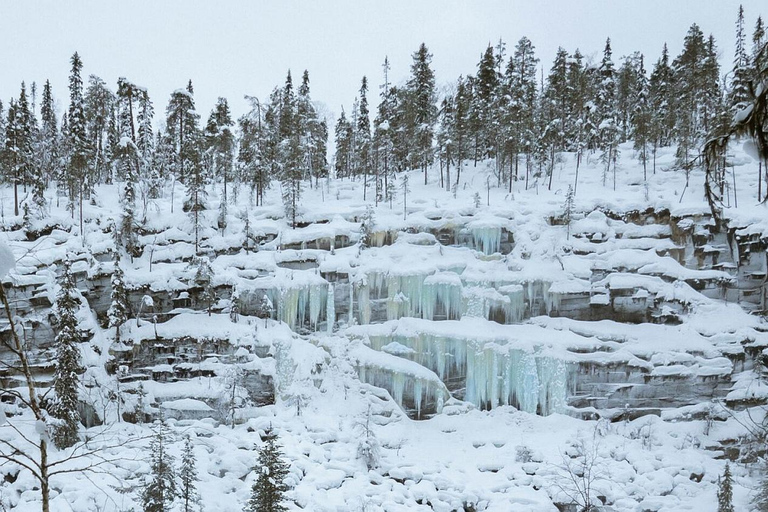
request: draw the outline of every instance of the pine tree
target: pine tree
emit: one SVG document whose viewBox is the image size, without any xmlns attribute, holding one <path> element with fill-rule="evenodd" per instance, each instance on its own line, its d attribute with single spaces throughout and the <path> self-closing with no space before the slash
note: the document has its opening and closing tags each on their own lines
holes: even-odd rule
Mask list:
<svg viewBox="0 0 768 512">
<path fill-rule="evenodd" d="M 33 202 L 37 208 L 39 218 L 47 216 L 47 205 L 44 194 L 50 180 L 58 178 L 60 173 L 59 152 L 59 136 L 50 83 L 47 79 L 43 88 L 41 108 L 41 125 L 38 135 L 38 141 L 36 146 L 38 155 L 38 177 L 35 181 Z"/>
<path fill-rule="evenodd" d="M 4 178 L 6 182 L 14 183 L 15 211 L 15 215 L 18 215 L 18 208 L 17 203 L 18 199 L 18 190 L 17 192 L 19 177 L 21 172 L 23 156 L 21 152 L 22 140 L 23 137 L 21 123 L 16 100 L 12 99 L 9 102 L 6 124 L 5 125 L 5 137 L 3 149 L 3 160 L 5 164 Z"/>
<path fill-rule="evenodd" d="M 231 322 L 236 323 L 239 321 L 240 312 L 241 306 L 241 299 L 239 290 L 236 285 L 233 285 L 230 300 L 229 316 Z"/>
<path fill-rule="evenodd" d="M 350 177 L 351 173 L 352 147 L 352 128 L 346 117 L 343 108 L 337 121 L 335 129 L 336 150 L 335 155 L 335 166 L 336 176 L 340 178 Z"/>
<path fill-rule="evenodd" d="M 233 169 L 235 141 L 231 128 L 234 124 L 226 98 L 219 97 L 215 106 L 209 116 L 204 133 L 207 150 L 211 154 L 212 165 L 211 174 L 222 181 L 223 185 L 222 201 L 227 202 L 228 184 L 233 178 Z"/>
<path fill-rule="evenodd" d="M 727 462 L 722 478 L 718 478 L 718 489 L 717 493 L 718 503 L 718 507 L 717 512 L 734 512 L 733 501 L 733 493 L 732 489 L 733 483 L 729 464 Z"/>
<path fill-rule="evenodd" d="M 216 300 L 215 290 L 213 284 L 213 279 L 214 273 L 209 260 L 207 257 L 197 257 L 193 262 L 196 268 L 194 280 L 196 286 L 202 287 L 202 292 L 200 298 L 205 305 L 209 316 L 211 316 L 212 308 Z"/>
<path fill-rule="evenodd" d="M 469 131 L 469 120 L 471 104 L 471 91 L 469 90 L 465 79 L 460 76 L 458 80 L 454 102 L 451 131 L 448 137 L 452 142 L 453 146 L 454 158 L 456 162 L 456 180 L 454 185 L 447 183 L 446 188 L 450 190 L 452 186 L 457 188 L 460 181 L 462 167 L 469 154 L 469 145 L 471 137 Z"/>
<path fill-rule="evenodd" d="M 766 41 L 766 33 L 764 24 L 761 16 L 758 16 L 753 33 L 752 40 L 753 43 L 751 59 L 751 65 L 753 76 L 759 78 L 761 71 L 768 66 L 768 52 L 763 51 Z"/>
<path fill-rule="evenodd" d="M 669 64 L 669 57 L 666 43 L 663 45 L 662 55 L 655 64 L 649 82 L 649 104 L 651 113 L 649 130 L 652 143 L 653 163 L 653 169 L 654 175 L 656 168 L 656 155 L 657 149 L 670 143 L 675 123 L 672 93 L 673 95 L 672 70 Z"/>
<path fill-rule="evenodd" d="M 188 167 L 196 165 L 197 155 L 199 117 L 195 109 L 192 83 L 190 79 L 186 89 L 178 89 L 172 93 L 166 111 L 166 128 L 175 148 L 176 158 L 174 169 L 174 174 L 182 181 L 187 180 Z"/>
<path fill-rule="evenodd" d="M 128 165 L 125 169 L 123 192 L 121 199 L 122 212 L 121 217 L 119 234 L 122 247 L 132 259 L 140 255 L 140 249 L 135 228 L 136 224 L 136 217 L 135 213 L 136 203 L 136 194 L 137 178 L 134 166 Z"/>
<path fill-rule="evenodd" d="M 604 166 L 602 185 L 606 185 L 608 175 L 613 164 L 614 174 L 614 191 L 616 184 L 615 175 L 618 156 L 619 130 L 616 97 L 616 74 L 614 69 L 610 39 L 608 39 L 605 46 L 602 61 L 598 71 L 599 81 L 597 96 L 598 135 L 601 152 L 601 159 Z"/>
<path fill-rule="evenodd" d="M 368 176 L 371 170 L 371 137 L 369 111 L 367 96 L 368 88 L 367 78 L 363 76 L 359 93 L 358 111 L 355 138 L 355 160 L 357 163 L 357 174 L 363 176 L 363 200 L 366 200 L 366 195 Z"/>
<path fill-rule="evenodd" d="M 366 211 L 361 223 L 360 230 L 359 248 L 362 250 L 371 247 L 371 234 L 373 233 L 373 229 L 375 225 L 375 216 L 373 208 L 369 203 L 366 207 Z"/>
<path fill-rule="evenodd" d="M 648 145 L 651 138 L 651 112 L 649 106 L 649 86 L 644 65 L 644 58 L 641 54 L 638 66 L 636 85 L 634 93 L 634 106 L 632 114 L 632 122 L 634 142 L 634 148 L 637 153 L 639 161 L 643 164 L 644 180 L 647 180 Z"/>
<path fill-rule="evenodd" d="M 200 243 L 201 215 L 207 208 L 207 201 L 206 178 L 200 151 L 199 133 L 195 132 L 191 132 L 186 135 L 184 139 L 185 150 L 184 148 L 186 167 L 186 181 L 187 195 L 184 205 L 184 210 L 190 215 L 193 225 L 193 229 L 195 237 L 195 253 L 199 255 L 200 249 Z"/>
<path fill-rule="evenodd" d="M 407 83 L 410 113 L 409 117 L 410 123 L 408 127 L 409 138 L 413 141 L 411 160 L 412 166 L 423 170 L 426 185 L 428 180 L 427 170 L 432 161 L 432 146 L 434 131 L 434 126 L 437 116 L 437 102 L 434 71 L 430 67 L 432 56 L 423 42 L 413 56 L 413 62 L 411 66 L 411 76 Z"/>
<path fill-rule="evenodd" d="M 702 111 L 704 91 L 704 62 L 706 58 L 706 45 L 703 34 L 698 25 L 692 24 L 685 38 L 682 52 L 674 61 L 672 66 L 676 84 L 674 93 L 676 114 L 675 131 L 678 142 L 677 157 L 679 167 L 686 169 L 689 163 L 691 152 L 697 147 L 703 132 L 703 120 L 701 115 Z"/>
<path fill-rule="evenodd" d="M 195 510 L 200 510 L 200 497 L 197 489 L 198 475 L 196 467 L 196 460 L 191 439 L 187 434 L 182 454 L 181 465 L 178 472 L 179 482 L 179 497 L 181 501 L 181 512 L 192 512 Z"/>
<path fill-rule="evenodd" d="M 76 314 L 80 304 L 70 263 L 67 259 L 64 265 L 60 288 L 55 302 L 55 327 L 56 365 L 53 379 L 54 385 L 55 397 L 50 409 L 52 416 L 57 419 L 53 434 L 53 442 L 57 448 L 62 449 L 73 446 L 78 440 L 80 417 L 78 410 L 79 375 L 83 370 L 80 360 L 80 352 L 78 347 L 80 336 Z"/>
<path fill-rule="evenodd" d="M 92 182 L 96 183 L 106 181 L 111 178 L 111 159 L 106 150 L 111 118 L 116 102 L 115 96 L 102 79 L 94 75 L 90 75 L 88 87 L 85 92 L 84 107 L 87 121 L 86 129 L 90 147 L 89 152 L 92 158 L 90 166 L 93 177 Z M 44 104 L 45 102 L 45 90 L 44 92 Z"/>
<path fill-rule="evenodd" d="M 509 107 L 505 116 L 506 122 L 510 127 L 510 136 L 507 143 L 507 151 L 514 162 L 515 168 L 515 176 L 519 176 L 519 155 L 526 154 L 526 188 L 527 188 L 535 136 L 535 122 L 534 115 L 537 103 L 536 72 L 539 60 L 535 56 L 533 43 L 527 38 L 523 37 L 518 41 L 505 73 L 505 79 L 510 96 Z M 512 173 L 510 173 L 509 191 L 512 191 Z M 457 107 L 457 118 L 458 114 L 459 103 Z"/>
<path fill-rule="evenodd" d="M 130 318 L 130 303 L 125 285 L 124 274 L 120 266 L 119 257 L 117 251 L 115 252 L 114 271 L 111 278 L 111 304 L 107 313 L 109 320 L 109 326 L 115 328 L 115 339 L 119 344 L 120 338 L 120 332 L 121 326 Z"/>
<path fill-rule="evenodd" d="M 83 222 L 82 203 L 85 190 L 90 188 L 87 182 L 87 175 L 89 156 L 89 152 L 83 96 L 83 84 L 81 76 L 82 62 L 76 51 L 71 58 L 71 70 L 69 81 L 70 102 L 67 116 L 68 126 L 68 167 L 66 180 L 68 185 L 70 204 L 74 206 L 75 200 L 79 201 L 80 207 L 80 230 L 82 234 Z M 74 218 L 74 208 L 71 213 Z"/>
<path fill-rule="evenodd" d="M 145 180 L 149 177 L 155 150 L 155 139 L 152 126 L 154 115 L 154 108 L 152 103 L 146 90 L 140 88 L 138 96 L 138 107 L 137 122 L 138 126 L 136 142 L 139 160 L 139 176 Z"/>
<path fill-rule="evenodd" d="M 289 469 L 288 464 L 282 460 L 282 454 L 277 441 L 277 435 L 269 428 L 264 434 L 264 444 L 259 453 L 257 469 L 258 477 L 252 488 L 251 497 L 245 508 L 245 512 L 283 512 L 288 510 L 283 503 L 285 494 L 288 488 L 284 481 Z"/>
<path fill-rule="evenodd" d="M 237 159 L 244 177 L 244 181 L 250 184 L 251 190 L 255 192 L 257 206 L 263 203 L 263 195 L 270 183 L 269 168 L 266 158 L 267 129 L 261 102 L 256 97 L 247 97 L 252 106 L 251 111 L 242 116 L 238 121 L 240 132 L 239 147 Z"/>
<path fill-rule="evenodd" d="M 496 105 L 500 82 L 496 67 L 496 60 L 493 47 L 489 44 L 481 58 L 476 76 L 472 107 L 476 112 L 479 132 L 477 138 L 478 142 L 478 149 L 481 156 L 489 158 L 496 157 Z"/>
<path fill-rule="evenodd" d="M 751 60 L 748 56 L 746 46 L 746 36 L 744 22 L 744 13 L 743 6 L 740 5 L 736 25 L 736 43 L 731 78 L 729 100 L 730 106 L 733 113 L 739 112 L 746 107 L 750 99 L 749 83 L 753 74 L 751 68 Z"/>
<path fill-rule="evenodd" d="M 380 446 L 371 425 L 371 410 L 369 404 L 365 422 L 360 425 L 361 437 L 358 447 L 358 457 L 362 459 L 369 471 L 374 469 L 379 465 L 380 453 Z"/>
<path fill-rule="evenodd" d="M 296 98 L 294 93 L 291 75 L 289 70 L 282 92 L 279 114 L 280 155 L 281 169 L 280 176 L 282 187 L 282 197 L 286 216 L 292 228 L 295 228 L 297 219 L 302 191 L 303 165 L 303 159 L 301 137 L 299 130 Z"/>
<path fill-rule="evenodd" d="M 149 478 L 140 494 L 140 498 L 144 512 L 171 512 L 176 496 L 176 484 L 173 466 L 173 458 L 168 452 L 170 441 L 170 431 L 164 424 L 160 424 L 156 429 L 150 445 L 150 471 Z"/>
<path fill-rule="evenodd" d="M 567 228 L 567 238 L 571 237 L 570 236 L 570 227 L 572 219 L 574 206 L 574 192 L 573 187 L 569 184 L 563 208 L 562 220 L 566 224 Z"/>
<path fill-rule="evenodd" d="M 396 131 L 397 123 L 394 117 L 397 107 L 397 93 L 391 86 L 389 80 L 390 65 L 389 60 L 386 56 L 382 65 L 384 81 L 380 86 L 380 100 L 377 110 L 377 114 L 374 120 L 374 146 L 376 154 L 376 171 L 381 195 L 380 199 L 389 202 L 392 209 L 395 195 L 395 187 L 397 166 L 396 162 L 397 158 L 394 145 L 396 138 Z"/>
</svg>

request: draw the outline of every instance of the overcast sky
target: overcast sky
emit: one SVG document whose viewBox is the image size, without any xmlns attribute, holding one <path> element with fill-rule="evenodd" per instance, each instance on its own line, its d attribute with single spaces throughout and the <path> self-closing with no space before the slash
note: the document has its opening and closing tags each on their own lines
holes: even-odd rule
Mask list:
<svg viewBox="0 0 768 512">
<path fill-rule="evenodd" d="M 705 34 L 714 33 L 720 50 L 722 65 L 731 66 L 737 5 L 744 4 L 749 37 L 758 14 L 768 17 L 768 3 L 763 0 L 644 0 L 418 1 L 414 0 L 274 1 L 95 1 L 41 2 L 29 0 L 0 2 L 0 98 L 5 102 L 18 94 L 20 82 L 51 80 L 61 113 L 66 105 L 69 56 L 78 50 L 84 62 L 84 78 L 95 73 L 113 86 L 120 75 L 148 88 L 158 115 L 163 115 L 170 92 L 193 79 L 198 110 L 205 120 L 218 95 L 228 98 L 236 116 L 246 109 L 244 94 L 265 98 L 276 84 L 282 84 L 289 67 L 297 80 L 304 69 L 309 69 L 312 96 L 334 112 L 350 105 L 365 74 L 372 85 L 369 100 L 376 103 L 383 59 L 388 55 L 392 66 L 391 79 L 395 84 L 407 78 L 412 53 L 423 40 L 434 55 L 433 62 L 439 86 L 453 80 L 460 74 L 472 73 L 486 44 L 504 40 L 510 50 L 523 34 L 532 40 L 545 69 L 549 69 L 558 46 L 598 57 L 607 36 L 612 38 L 615 60 L 638 49 L 645 54 L 648 70 L 658 57 L 665 41 L 674 57 L 680 50 L 685 33 L 693 21 L 700 25 Z"/>
</svg>

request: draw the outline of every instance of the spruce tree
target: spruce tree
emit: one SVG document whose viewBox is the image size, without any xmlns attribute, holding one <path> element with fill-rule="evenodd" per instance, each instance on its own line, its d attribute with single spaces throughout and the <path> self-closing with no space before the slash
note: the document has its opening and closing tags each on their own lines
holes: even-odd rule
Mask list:
<svg viewBox="0 0 768 512">
<path fill-rule="evenodd" d="M 182 512 L 192 512 L 196 510 L 200 510 L 200 496 L 197 490 L 197 483 L 199 480 L 196 465 L 196 460 L 191 439 L 187 434 L 181 458 L 181 464 L 178 472 L 179 482 L 179 497 L 181 502 L 180 506 Z"/>
<path fill-rule="evenodd" d="M 172 93 L 166 111 L 166 128 L 170 137 L 174 144 L 176 156 L 174 169 L 176 177 L 183 182 L 187 179 L 190 164 L 194 165 L 197 155 L 199 117 L 195 109 L 192 83 L 190 79 L 186 89 L 178 89 Z"/>
<path fill-rule="evenodd" d="M 754 77 L 760 77 L 761 71 L 768 66 L 768 52 L 764 51 L 764 47 L 767 41 L 765 27 L 761 16 L 758 16 L 753 33 L 752 40 L 753 45 L 751 59 L 751 68 Z"/>
<path fill-rule="evenodd" d="M 293 90 L 293 85 L 290 71 L 289 71 L 281 94 L 278 125 L 280 141 L 279 158 L 281 169 L 280 175 L 282 190 L 282 196 L 286 217 L 292 228 L 295 228 L 297 219 L 302 191 L 303 159 L 301 136 L 299 129 L 296 97 Z"/>
<path fill-rule="evenodd" d="M 409 136 L 413 142 L 410 161 L 413 167 L 422 169 L 424 174 L 424 181 L 427 185 L 428 177 L 427 170 L 432 161 L 432 146 L 434 131 L 434 126 L 437 116 L 437 101 L 434 72 L 430 67 L 432 56 L 423 42 L 419 48 L 412 56 L 411 75 L 407 83 L 409 114 L 409 123 L 408 130 Z"/>
<path fill-rule="evenodd" d="M 352 128 L 346 117 L 345 111 L 342 109 L 341 113 L 337 121 L 335 129 L 336 150 L 335 155 L 335 166 L 336 176 L 340 178 L 349 177 L 351 173 L 352 145 Z"/>
<path fill-rule="evenodd" d="M 656 153 L 658 148 L 668 145 L 671 140 L 675 122 L 674 111 L 672 70 L 669 64 L 669 57 L 666 43 L 664 44 L 662 54 L 654 66 L 649 82 L 648 93 L 650 110 L 651 114 L 650 119 L 649 134 L 652 145 L 653 169 L 654 175 L 656 170 Z"/>
<path fill-rule="evenodd" d="M 47 79 L 43 87 L 41 106 L 40 110 L 41 116 L 41 125 L 39 133 L 39 141 L 38 145 L 40 173 L 43 178 L 42 186 L 46 188 L 50 180 L 59 178 L 61 170 L 59 150 L 59 136 L 52 92 L 50 83 Z M 43 193 L 37 192 L 37 195 L 44 201 Z M 37 204 L 41 209 L 43 206 L 42 201 Z"/>
<path fill-rule="evenodd" d="M 358 165 L 357 174 L 363 176 L 363 200 L 366 200 L 366 195 L 368 176 L 371 170 L 371 138 L 369 112 L 368 102 L 367 98 L 368 86 L 367 78 L 363 76 L 359 93 L 359 97 L 358 110 L 355 139 L 355 148 L 357 167 Z"/>
<path fill-rule="evenodd" d="M 215 290 L 213 284 L 213 270 L 207 257 L 197 257 L 193 262 L 196 268 L 195 272 L 194 281 L 196 285 L 202 288 L 202 292 L 200 296 L 201 301 L 205 304 L 209 316 L 211 315 L 212 307 L 216 300 Z"/>
<path fill-rule="evenodd" d="M 534 114 L 536 110 L 537 98 L 536 73 L 539 60 L 535 56 L 533 43 L 527 38 L 523 37 L 518 41 L 505 73 L 505 79 L 510 96 L 509 107 L 505 117 L 510 128 L 511 135 L 507 143 L 507 150 L 514 161 L 515 171 L 515 176 L 519 176 L 519 155 L 526 154 L 526 189 L 528 184 L 528 176 L 531 169 L 532 154 L 535 137 L 535 125 Z M 512 190 L 512 174 L 510 173 L 509 191 Z M 459 114 L 460 103 L 457 103 L 457 119 Z"/>
<path fill-rule="evenodd" d="M 111 161 L 107 151 L 107 143 L 112 113 L 115 107 L 116 99 L 114 94 L 102 79 L 94 75 L 90 75 L 89 84 L 85 92 L 84 107 L 87 121 L 86 128 L 89 145 L 89 152 L 91 157 L 90 170 L 92 174 L 92 184 L 106 181 L 111 178 Z"/>
<path fill-rule="evenodd" d="M 184 203 L 184 211 L 188 212 L 193 224 L 193 228 L 195 239 L 195 253 L 199 254 L 200 246 L 201 215 L 207 207 L 206 177 L 200 152 L 200 146 L 198 134 L 196 132 L 187 134 L 184 143 L 186 147 L 184 151 L 186 166 L 186 180 L 187 196 Z"/>
<path fill-rule="evenodd" d="M 393 141 L 393 118 L 396 98 L 389 84 L 389 75 L 390 67 L 389 60 L 385 57 L 383 68 L 384 81 L 381 85 L 380 101 L 374 123 L 373 143 L 377 157 L 376 162 L 377 185 L 381 194 L 381 199 L 377 194 L 377 200 L 384 200 L 390 203 L 390 208 L 394 199 L 394 191 L 396 175 L 395 155 Z"/>
<path fill-rule="evenodd" d="M 125 284 L 123 271 L 120 266 L 119 256 L 117 250 L 115 251 L 114 270 L 111 279 L 111 302 L 110 307 L 107 313 L 109 321 L 109 326 L 115 328 L 115 339 L 119 344 L 120 338 L 120 332 L 121 326 L 130 318 L 130 304 Z"/>
<path fill-rule="evenodd" d="M 5 137 L 3 149 L 3 160 L 5 164 L 4 180 L 14 184 L 14 200 L 15 208 L 14 213 L 18 216 L 18 187 L 19 177 L 22 171 L 24 157 L 22 153 L 23 137 L 21 121 L 16 101 L 12 98 L 9 102 L 7 117 L 5 128 Z"/>
<path fill-rule="evenodd" d="M 605 187 L 612 165 L 614 176 L 613 185 L 614 191 L 616 184 L 616 164 L 618 157 L 619 130 L 616 97 L 616 75 L 612 58 L 610 39 L 608 39 L 604 49 L 602 62 L 598 70 L 599 81 L 597 95 L 597 120 L 599 143 L 601 153 L 601 159 L 604 167 L 602 180 Z"/>
<path fill-rule="evenodd" d="M 473 97 L 473 107 L 476 111 L 479 131 L 478 136 L 480 156 L 489 158 L 496 157 L 496 105 L 500 82 L 498 73 L 496 69 L 496 60 L 492 46 L 489 44 L 482 56 L 478 66 L 475 83 L 475 93 Z"/>
<path fill-rule="evenodd" d="M 69 159 L 66 179 L 68 186 L 72 216 L 74 219 L 74 205 L 77 200 L 80 205 L 80 230 L 82 234 L 83 225 L 82 208 L 83 194 L 88 187 L 87 176 L 89 153 L 83 95 L 83 84 L 81 74 L 83 64 L 76 51 L 71 58 L 71 70 L 69 81 L 70 102 L 67 116 L 68 154 Z"/>
<path fill-rule="evenodd" d="M 137 117 L 137 123 L 138 125 L 136 143 L 139 160 L 139 175 L 141 179 L 145 180 L 149 178 L 151 172 L 155 149 L 155 139 L 152 126 L 154 115 L 154 108 L 152 103 L 146 90 L 140 89 L 138 94 L 137 105 L 138 110 Z"/>
<path fill-rule="evenodd" d="M 729 464 L 727 462 L 722 478 L 718 478 L 718 492 L 717 490 L 718 507 L 717 512 L 734 512 L 733 501 L 733 482 Z"/>
<path fill-rule="evenodd" d="M 140 494 L 140 499 L 144 512 L 171 512 L 176 496 L 176 482 L 173 467 L 173 458 L 168 452 L 171 439 L 169 430 L 163 423 L 155 428 L 155 432 L 150 445 L 150 473 Z"/>
<path fill-rule="evenodd" d="M 80 360 L 78 321 L 76 315 L 80 304 L 70 263 L 67 259 L 64 264 L 60 287 L 55 304 L 55 328 L 56 364 L 53 378 L 55 397 L 49 411 L 57 421 L 52 436 L 55 446 L 61 450 L 73 446 L 78 440 L 80 417 L 78 410 L 79 375 L 83 370 Z"/>
<path fill-rule="evenodd" d="M 237 159 L 245 182 L 250 184 L 251 190 L 255 193 L 256 205 L 262 204 L 264 193 L 270 182 L 269 169 L 266 159 L 267 128 L 261 102 L 256 97 L 246 97 L 251 103 L 251 110 L 238 120 L 240 131 Z"/>
<path fill-rule="evenodd" d="M 210 173 L 223 183 L 222 201 L 227 202 L 228 184 L 233 178 L 233 168 L 235 141 L 231 128 L 234 124 L 226 98 L 219 97 L 216 104 L 210 114 L 204 131 L 204 135 L 207 151 L 211 153 L 212 168 Z"/>
<path fill-rule="evenodd" d="M 570 236 L 570 228 L 572 220 L 574 207 L 574 192 L 573 187 L 569 184 L 563 208 L 562 220 L 567 227 L 567 238 L 571 237 Z"/>
<path fill-rule="evenodd" d="M 632 120 L 634 143 L 634 148 L 637 153 L 639 161 L 643 164 L 644 181 L 647 177 L 648 146 L 651 139 L 651 113 L 649 103 L 649 86 L 644 65 L 644 58 L 641 54 L 638 67 L 636 85 L 634 93 Z"/>
<path fill-rule="evenodd" d="M 252 487 L 251 497 L 243 511 L 248 512 L 283 512 L 288 510 L 283 503 L 285 494 L 288 488 L 284 481 L 288 474 L 289 466 L 282 458 L 280 447 L 277 443 L 277 435 L 269 428 L 264 434 L 264 444 L 259 452 L 258 463 L 256 469 L 258 476 Z"/>
<path fill-rule="evenodd" d="M 736 25 L 736 43 L 731 78 L 729 100 L 731 110 L 734 114 L 746 107 L 750 99 L 749 83 L 753 75 L 751 68 L 751 60 L 748 56 L 746 45 L 746 37 L 744 21 L 744 13 L 743 6 L 740 5 Z"/>
<path fill-rule="evenodd" d="M 695 150 L 703 134 L 703 122 L 702 113 L 704 90 L 704 62 L 706 58 L 706 44 L 703 33 L 697 24 L 692 24 L 685 38 L 682 52 L 674 61 L 672 65 L 676 85 L 674 93 L 675 103 L 675 130 L 678 143 L 677 156 L 677 165 L 685 170 L 689 164 L 691 152 Z"/>
</svg>

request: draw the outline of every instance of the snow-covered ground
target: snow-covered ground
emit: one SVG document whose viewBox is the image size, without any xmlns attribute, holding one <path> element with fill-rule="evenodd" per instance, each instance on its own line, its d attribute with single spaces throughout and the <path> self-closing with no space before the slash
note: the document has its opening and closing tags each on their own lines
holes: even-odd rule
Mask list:
<svg viewBox="0 0 768 512">
<path fill-rule="evenodd" d="M 219 301 L 210 317 L 197 302 L 179 304 L 196 270 L 188 264 L 195 252 L 191 220 L 182 210 L 184 186 L 167 184 L 162 198 L 141 205 L 143 256 L 122 262 L 129 288 L 155 298 L 159 323 L 153 324 L 151 312 L 124 325 L 119 346 L 97 319 L 98 279 L 111 273 L 112 225 L 119 217 L 118 186 L 99 186 L 93 203 L 83 204 L 84 231 L 53 198 L 50 219 L 32 222 L 32 231 L 55 225 L 51 233 L 30 242 L 12 212 L 12 189 L 1 189 L 3 237 L 14 253 L 17 265 L 6 280 L 17 286 L 39 287 L 52 301 L 55 291 L 53 267 L 70 254 L 90 307 L 79 311 L 81 326 L 92 333 L 81 349 L 87 366 L 82 396 L 108 424 L 83 432 L 108 445 L 111 462 L 94 473 L 70 473 L 54 476 L 52 510 L 121 511 L 131 510 L 148 469 L 149 426 L 117 422 L 116 403 L 106 398 L 110 391 L 125 393 L 124 410 L 136 407 L 139 383 L 156 412 L 163 411 L 175 437 L 172 453 L 179 456 L 185 435 L 191 435 L 198 461 L 203 509 L 212 512 L 242 511 L 255 478 L 254 465 L 264 429 L 275 428 L 290 466 L 290 509 L 339 512 L 421 510 L 554 511 L 573 494 L 563 465 L 586 458 L 594 463 L 593 496 L 613 511 L 716 511 L 717 480 L 724 470 L 723 450 L 744 435 L 748 411 L 727 409 L 726 404 L 756 403 L 768 395 L 748 361 L 768 343 L 765 321 L 736 304 L 728 291 L 739 276 L 731 267 L 698 262 L 690 252 L 680 257 L 681 239 L 666 222 L 630 222 L 633 213 L 651 211 L 688 222 L 694 231 L 706 225 L 709 208 L 703 197 L 704 172 L 693 170 L 687 188 L 684 173 L 672 169 L 674 149 L 662 148 L 646 182 L 630 146 L 623 146 L 616 176 L 604 180 L 596 154 L 581 164 L 571 229 L 551 221 L 562 214 L 567 188 L 575 182 L 575 155 L 565 154 L 555 168 L 550 191 L 546 177 L 498 186 L 490 163 L 466 164 L 455 194 L 439 186 L 439 168 L 431 169 L 427 186 L 419 172 L 410 173 L 407 205 L 400 191 L 392 204 L 374 206 L 373 247 L 361 250 L 355 243 L 372 194 L 370 183 L 363 202 L 363 182 L 331 179 L 304 190 L 299 215 L 302 227 L 290 230 L 284 218 L 278 183 L 267 192 L 265 206 L 253 207 L 244 186 L 230 206 L 226 230 L 215 229 L 221 186 L 211 185 L 201 248 L 211 259 Z M 622 414 L 623 404 L 605 408 L 573 402 L 584 368 L 610 369 L 644 376 L 674 396 L 684 383 L 722 382 L 726 387 L 691 386 L 679 401 L 640 395 L 630 407 L 652 414 Z M 729 158 L 728 177 L 735 183 L 726 202 L 725 216 L 740 235 L 768 238 L 766 208 L 757 201 L 757 164 L 737 145 Z M 159 359 L 127 371 L 149 377 L 117 384 L 111 369 L 113 358 L 144 355 L 159 339 L 209 342 L 193 361 Z M 20 512 L 39 510 L 39 489 L 30 473 L 8 464 L 1 466 L 0 502 Z M 222 406 L 239 373 L 272 379 L 276 403 L 257 406 L 241 388 L 233 429 Z M 247 303 L 266 293 L 274 306 L 274 320 L 264 320 L 247 310 L 234 324 L 227 313 L 233 285 Z M 627 318 L 587 317 L 566 312 L 566 299 L 582 294 L 590 311 L 625 299 Z M 380 465 L 369 472 L 357 454 L 364 422 L 369 417 L 382 452 Z M 746 510 L 757 481 L 753 466 L 734 464 L 736 510 Z M 36 435 L 31 415 L 8 404 L 6 412 L 23 433 Z M 258 252 L 242 250 L 246 215 L 251 233 L 264 241 Z M 670 322 L 666 325 L 637 320 L 651 310 Z M 45 320 L 42 311 L 30 306 L 23 316 Z M 456 233 L 453 245 L 440 243 L 442 233 Z M 6 425 L 0 431 L 5 440 L 16 436 Z M 185 379 L 165 378 L 186 371 Z"/>
</svg>

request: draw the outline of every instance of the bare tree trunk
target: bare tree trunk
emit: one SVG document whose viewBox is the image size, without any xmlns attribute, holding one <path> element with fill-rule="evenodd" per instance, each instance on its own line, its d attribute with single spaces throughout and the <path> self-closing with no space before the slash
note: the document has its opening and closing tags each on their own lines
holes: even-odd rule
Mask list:
<svg viewBox="0 0 768 512">
<path fill-rule="evenodd" d="M 11 337 L 14 345 L 8 347 L 14 352 L 19 359 L 21 364 L 21 369 L 27 385 L 29 396 L 29 400 L 28 404 L 34 415 L 37 421 L 46 421 L 38 400 L 36 389 L 27 357 L 18 335 L 8 300 L 3 286 L 0 285 L 0 298 L 10 325 Z M 38 447 L 40 452 L 39 473 L 37 476 L 41 486 L 42 508 L 42 512 L 50 512 L 50 495 L 48 469 L 47 446 L 46 440 L 41 437 Z"/>
</svg>

